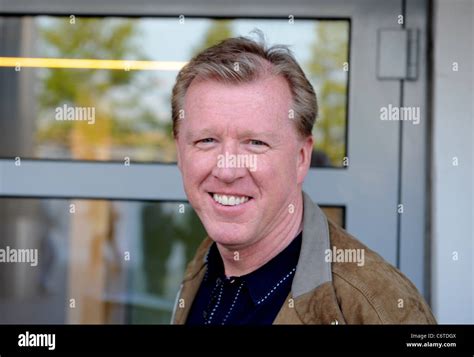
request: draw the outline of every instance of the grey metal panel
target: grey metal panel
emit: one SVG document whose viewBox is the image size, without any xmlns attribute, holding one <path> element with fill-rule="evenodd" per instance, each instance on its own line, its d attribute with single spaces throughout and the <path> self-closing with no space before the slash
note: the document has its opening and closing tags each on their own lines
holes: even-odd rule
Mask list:
<svg viewBox="0 0 474 357">
<path fill-rule="evenodd" d="M 363 1 L 334 0 L 330 2 L 326 0 L 301 0 L 290 3 L 279 0 L 261 0 L 257 2 L 253 0 L 202 0 L 198 2 L 191 0 L 157 1 L 143 0 L 130 1 L 126 0 L 103 1 L 99 2 L 95 0 L 38 0 L 34 1 L 28 0 L 0 0 L 0 12 L 14 14 L 52 14 L 79 15 L 83 14 L 149 16 L 181 14 L 192 16 L 287 16 L 291 14 L 297 16 L 350 16 L 360 3 L 365 6 Z"/>
<path fill-rule="evenodd" d="M 0 195 L 4 193 L 5 192 L 4 189 L 3 180 L 4 172 L 3 174 L 4 170 L 2 163 L 1 165 L 0 163 Z"/>
<path fill-rule="evenodd" d="M 414 80 L 418 79 L 418 68 L 419 46 L 420 48 L 419 39 L 419 35 L 420 35 L 419 31 L 416 27 L 415 29 L 408 29 L 408 52 L 407 75 L 407 79 Z M 426 11 L 424 11 L 425 19 L 426 17 Z M 412 14 L 415 16 L 417 14 Z"/>
<path fill-rule="evenodd" d="M 0 196 L 39 197 L 73 197 L 125 199 L 144 199 L 187 200 L 182 186 L 180 172 L 176 165 L 156 164 L 141 164 L 133 163 L 129 166 L 118 163 L 84 162 L 68 162 L 49 160 L 31 160 L 21 159 L 21 166 L 16 166 L 14 160 L 0 159 Z M 347 187 L 351 185 L 351 177 L 346 170 L 311 170 L 305 184 L 305 190 L 321 203 L 340 205 L 345 205 L 354 200 L 360 199 L 360 193 L 355 194 L 347 192 Z M 323 190 L 319 188 L 329 186 L 332 190 Z M 316 186 L 310 183 L 319 182 Z"/>
<path fill-rule="evenodd" d="M 378 32 L 377 59 L 377 74 L 380 79 L 403 79 L 407 74 L 408 55 L 407 51 L 408 47 L 407 45 L 408 41 L 408 31 L 400 29 L 380 29 Z"/>
<path fill-rule="evenodd" d="M 378 49 L 377 54 L 378 60 L 377 65 L 378 69 L 377 74 L 379 79 L 399 79 L 416 80 L 418 68 L 418 29 L 413 29 L 380 29 L 378 33 Z"/>
<path fill-rule="evenodd" d="M 397 218 L 396 214 L 397 194 L 397 173 L 399 128 L 397 124 L 380 120 L 380 108 L 390 104 L 399 105 L 399 84 L 395 81 L 378 81 L 376 77 L 376 55 L 377 29 L 397 26 L 397 18 L 401 11 L 401 1 L 366 1 L 357 2 L 358 6 L 351 18 L 351 36 L 350 83 L 348 145 L 349 166 L 346 174 L 349 179 L 341 187 L 335 187 L 335 181 L 329 182 L 314 180 L 314 191 L 343 191 L 346 198 L 346 224 L 347 230 L 392 263 L 396 263 L 397 241 Z"/>
<path fill-rule="evenodd" d="M 403 123 L 402 152 L 402 203 L 404 207 L 404 212 L 401 217 L 400 236 L 400 268 L 414 283 L 429 301 L 430 288 L 429 283 L 430 266 L 429 268 L 430 255 L 427 232 L 430 223 L 428 214 L 429 194 L 427 190 L 427 185 L 429 166 L 427 151 L 427 131 L 430 118 L 427 114 L 428 108 L 426 95 L 427 91 L 427 5 L 427 0 L 407 1 L 406 26 L 419 29 L 418 54 L 419 58 L 418 75 L 418 81 L 405 81 L 403 95 L 404 107 L 420 106 L 420 124 L 414 125 L 410 122 Z"/>
<path fill-rule="evenodd" d="M 129 166 L 117 163 L 69 162 L 33 160 L 22 160 L 20 166 L 15 166 L 14 160 L 0 160 L 0 172 L 3 172 L 3 185 L 0 192 L 0 196 L 61 197 L 129 199 L 144 200 L 156 199 L 169 200 L 186 200 L 178 168 L 173 165 L 133 164 Z"/>
</svg>

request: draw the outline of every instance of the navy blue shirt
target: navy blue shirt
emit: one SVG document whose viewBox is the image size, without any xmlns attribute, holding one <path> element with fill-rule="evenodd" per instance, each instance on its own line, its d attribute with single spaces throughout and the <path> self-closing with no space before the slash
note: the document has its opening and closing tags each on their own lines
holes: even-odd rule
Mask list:
<svg viewBox="0 0 474 357">
<path fill-rule="evenodd" d="M 226 277 L 222 259 L 215 243 L 211 245 L 207 258 L 207 269 L 203 280 L 192 305 L 186 324 L 191 325 L 268 325 L 272 324 L 290 292 L 301 248 L 302 234 L 301 232 L 284 250 L 264 265 L 255 271 L 240 277 Z"/>
</svg>

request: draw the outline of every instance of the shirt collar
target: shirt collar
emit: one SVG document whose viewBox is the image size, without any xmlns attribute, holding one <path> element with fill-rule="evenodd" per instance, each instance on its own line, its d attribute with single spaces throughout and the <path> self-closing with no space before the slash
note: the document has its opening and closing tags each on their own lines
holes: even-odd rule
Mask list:
<svg viewBox="0 0 474 357">
<path fill-rule="evenodd" d="M 302 231 L 286 248 L 264 265 L 256 270 L 250 273 L 240 277 L 231 277 L 228 279 L 236 279 L 243 282 L 247 288 L 254 303 L 260 300 L 286 276 L 297 266 L 301 248 L 302 240 Z M 226 279 L 224 271 L 224 267 L 222 259 L 215 243 L 213 243 L 210 248 L 206 257 L 207 269 L 204 280 L 213 283 L 219 278 Z"/>
</svg>

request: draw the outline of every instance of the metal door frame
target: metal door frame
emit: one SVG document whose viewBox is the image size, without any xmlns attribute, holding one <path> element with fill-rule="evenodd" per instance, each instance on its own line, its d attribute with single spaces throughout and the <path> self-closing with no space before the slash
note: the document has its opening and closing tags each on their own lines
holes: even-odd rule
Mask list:
<svg viewBox="0 0 474 357">
<path fill-rule="evenodd" d="M 429 268 L 426 264 L 426 254 L 428 209 L 425 205 L 427 194 L 427 164 L 426 65 L 427 0 L 391 0 L 382 2 L 378 0 L 306 0 L 289 3 L 276 0 L 266 0 L 255 3 L 251 0 L 235 2 L 231 0 L 203 0 L 198 6 L 191 0 L 157 1 L 147 0 L 133 1 L 119 0 L 112 3 L 99 3 L 94 0 L 39 0 L 32 2 L 28 0 L 0 1 L 0 15 L 62 15 L 171 16 L 234 17 L 287 17 L 292 14 L 297 22 L 298 17 L 323 19 L 348 18 L 351 22 L 347 153 L 350 165 L 345 169 L 325 168 L 312 168 L 306 178 L 304 189 L 321 205 L 345 206 L 346 229 L 405 273 L 428 298 Z M 93 198 L 147 200 L 186 200 L 177 165 L 136 163 L 127 166 L 117 162 L 80 162 L 53 160 L 22 160 L 22 166 L 14 166 L 14 160 L 2 159 L 0 163 L 0 196 L 15 197 Z M 418 81 L 395 80 L 381 81 L 376 78 L 376 65 L 377 31 L 381 28 L 398 28 L 397 19 L 401 13 L 405 18 L 405 26 L 418 28 L 420 32 L 420 60 Z M 387 123 L 379 120 L 379 109 L 389 104 L 421 106 L 421 123 L 416 126 L 399 123 Z M 396 210 L 399 203 L 404 204 L 404 213 L 400 215 Z"/>
</svg>

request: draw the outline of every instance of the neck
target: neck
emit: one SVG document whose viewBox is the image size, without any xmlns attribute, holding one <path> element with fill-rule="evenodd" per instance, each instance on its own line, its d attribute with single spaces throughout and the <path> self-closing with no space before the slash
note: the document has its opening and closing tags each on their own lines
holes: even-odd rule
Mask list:
<svg viewBox="0 0 474 357">
<path fill-rule="evenodd" d="M 241 276 L 253 272 L 268 262 L 286 248 L 301 231 L 303 226 L 303 203 L 302 194 L 300 191 L 294 201 L 294 213 L 289 213 L 288 206 L 279 213 L 280 218 L 278 225 L 262 238 L 253 243 L 244 247 L 227 247 L 218 243 L 217 245 L 224 264 L 225 272 L 226 276 Z"/>
</svg>

